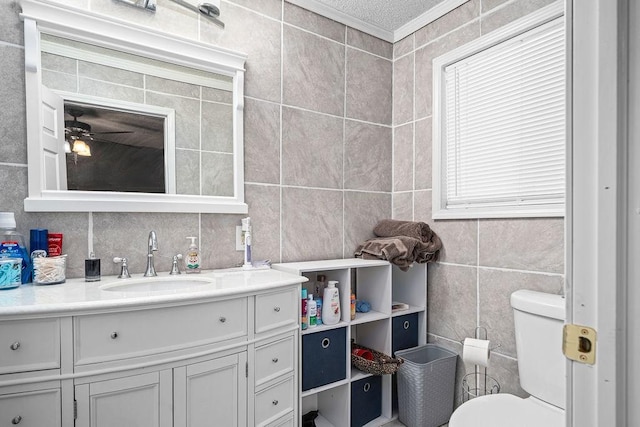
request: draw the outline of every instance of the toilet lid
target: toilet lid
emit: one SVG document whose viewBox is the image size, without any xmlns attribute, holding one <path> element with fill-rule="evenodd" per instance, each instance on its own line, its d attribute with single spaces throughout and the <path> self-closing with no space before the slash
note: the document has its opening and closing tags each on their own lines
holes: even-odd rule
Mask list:
<svg viewBox="0 0 640 427">
<path fill-rule="evenodd" d="M 531 398 L 524 399 L 510 394 L 498 394 L 479 397 L 466 402 L 455 410 L 449 422 L 449 427 L 511 427 L 515 426 L 522 427 L 564 427 L 565 423 L 564 411 L 560 409 Z"/>
</svg>

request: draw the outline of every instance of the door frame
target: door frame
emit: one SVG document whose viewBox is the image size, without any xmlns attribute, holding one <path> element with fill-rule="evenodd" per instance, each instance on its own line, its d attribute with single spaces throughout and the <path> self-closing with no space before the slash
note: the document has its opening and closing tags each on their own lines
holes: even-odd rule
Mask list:
<svg viewBox="0 0 640 427">
<path fill-rule="evenodd" d="M 628 38 L 628 0 L 567 0 L 568 100 L 567 177 L 568 181 L 566 243 L 566 268 L 567 322 L 592 327 L 597 330 L 596 363 L 591 365 L 567 361 L 567 426 L 595 427 L 627 425 L 626 312 L 628 255 L 626 238 L 628 229 L 627 157 L 629 145 L 627 140 Z"/>
</svg>

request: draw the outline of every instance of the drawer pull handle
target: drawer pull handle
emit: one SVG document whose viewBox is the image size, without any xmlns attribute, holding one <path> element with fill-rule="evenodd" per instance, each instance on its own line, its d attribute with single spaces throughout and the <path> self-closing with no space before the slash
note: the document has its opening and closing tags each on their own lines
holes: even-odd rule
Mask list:
<svg viewBox="0 0 640 427">
<path fill-rule="evenodd" d="M 323 349 L 325 349 L 329 347 L 330 343 L 330 339 L 328 338 L 324 338 L 321 343 Z"/>
<path fill-rule="evenodd" d="M 10 348 L 10 349 L 14 351 L 19 349 L 21 344 L 19 344 L 21 343 L 17 341 L 13 343 L 9 346 Z"/>
<path fill-rule="evenodd" d="M 115 331 L 111 333 L 110 336 L 111 339 L 116 339 L 118 336 L 118 332 L 115 332 Z"/>
<path fill-rule="evenodd" d="M 11 420 L 12 424 L 16 425 L 20 423 L 22 421 L 22 417 L 19 415 L 15 417 Z"/>
<path fill-rule="evenodd" d="M 410 322 L 408 321 L 404 321 L 403 326 L 403 327 L 405 330 L 409 329 L 410 325 Z"/>
<path fill-rule="evenodd" d="M 277 401 L 279 400 L 273 400 L 272 403 L 274 406 L 277 406 L 279 402 Z"/>
<path fill-rule="evenodd" d="M 363 388 L 364 392 L 368 392 L 369 391 L 371 386 L 370 383 L 365 383 Z"/>
<path fill-rule="evenodd" d="M 273 363 L 278 363 L 278 360 L 280 360 L 276 357 L 275 356 L 272 360 Z"/>
<path fill-rule="evenodd" d="M 274 306 L 274 311 L 276 312 L 280 312 L 280 308 L 281 307 L 277 306 L 275 308 Z"/>
<path fill-rule="evenodd" d="M 225 323 L 226 321 L 226 317 L 220 317 L 219 320 L 221 323 Z"/>
</svg>

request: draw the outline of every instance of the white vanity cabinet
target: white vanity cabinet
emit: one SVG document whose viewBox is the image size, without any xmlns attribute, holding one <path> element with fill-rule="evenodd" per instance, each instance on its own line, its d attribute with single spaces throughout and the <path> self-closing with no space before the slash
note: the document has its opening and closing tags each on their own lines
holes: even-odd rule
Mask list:
<svg viewBox="0 0 640 427">
<path fill-rule="evenodd" d="M 279 272 L 265 272 L 263 276 L 240 273 L 244 286 L 251 285 L 258 289 L 227 292 L 219 296 L 214 292 L 199 294 L 197 298 L 143 298 L 134 302 L 101 304 L 98 308 L 56 306 L 59 312 L 40 313 L 29 318 L 20 308 L 14 319 L 0 308 L 0 426 L 95 427 L 135 426 L 140 427 L 183 427 L 216 426 L 233 427 L 293 425 L 292 420 L 298 419 L 297 368 L 300 282 L 304 279 Z M 280 279 L 279 283 L 268 285 L 271 276 Z"/>
<path fill-rule="evenodd" d="M 77 417 L 75 425 L 79 427 L 108 427 L 129 425 L 143 427 L 168 427 L 172 425 L 172 391 L 171 370 L 163 370 L 145 374 L 131 375 L 113 379 L 94 382 L 75 386 L 75 396 L 77 408 Z"/>
<path fill-rule="evenodd" d="M 192 364 L 174 369 L 174 427 L 217 425 L 234 427 L 247 425 L 247 379 L 245 367 L 247 362 L 247 352 L 240 353 Z"/>
</svg>

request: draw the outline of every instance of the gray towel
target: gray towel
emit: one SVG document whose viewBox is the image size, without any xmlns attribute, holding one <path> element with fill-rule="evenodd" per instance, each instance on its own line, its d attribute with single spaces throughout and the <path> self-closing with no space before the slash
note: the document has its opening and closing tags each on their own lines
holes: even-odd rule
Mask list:
<svg viewBox="0 0 640 427">
<path fill-rule="evenodd" d="M 428 242 L 432 240 L 433 233 L 428 224 L 422 222 L 404 221 L 388 219 L 380 221 L 375 227 L 373 231 L 376 236 L 383 237 L 406 236 L 421 240 L 423 242 Z"/>
<path fill-rule="evenodd" d="M 355 252 L 355 256 L 364 259 L 381 259 L 386 260 L 398 266 L 405 272 L 413 264 L 415 256 L 414 252 L 417 245 L 422 243 L 418 240 L 410 237 L 402 236 L 387 238 L 376 238 L 368 240 L 358 246 Z"/>
<path fill-rule="evenodd" d="M 419 222 L 388 220 L 381 220 L 374 229 L 374 234 L 379 237 L 367 240 L 356 248 L 355 256 L 364 259 L 384 259 L 398 266 L 405 272 L 414 262 L 423 263 L 437 261 L 442 244 L 441 240 L 430 228 L 425 222 Z"/>
</svg>

